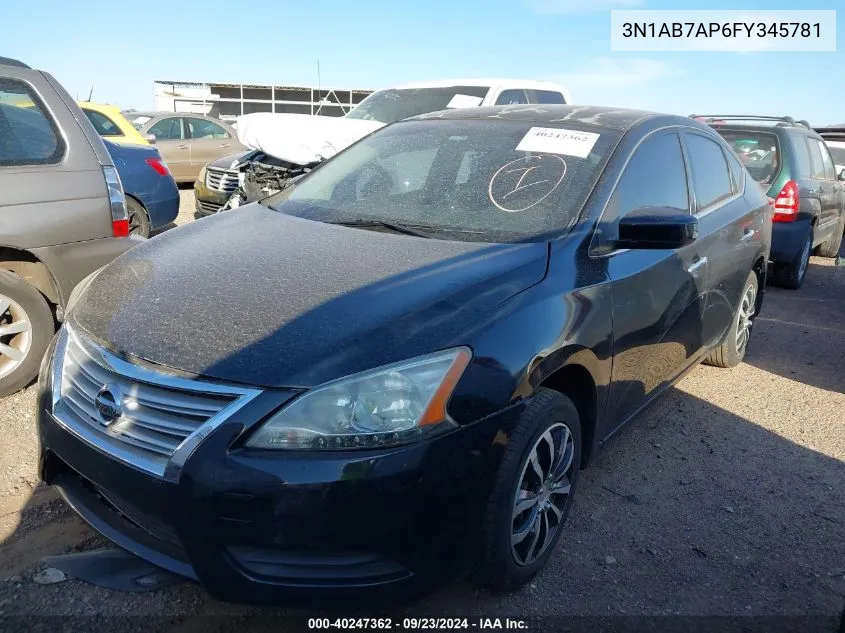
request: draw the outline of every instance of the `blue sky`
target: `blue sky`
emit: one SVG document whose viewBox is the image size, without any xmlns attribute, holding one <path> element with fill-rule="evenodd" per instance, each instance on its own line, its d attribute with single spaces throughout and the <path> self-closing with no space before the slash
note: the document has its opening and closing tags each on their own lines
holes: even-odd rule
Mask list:
<svg viewBox="0 0 845 633">
<path fill-rule="evenodd" d="M 837 52 L 819 53 L 769 52 L 747 53 L 615 53 L 610 51 L 610 8 L 671 9 L 843 9 L 836 17 L 840 27 L 845 11 L 841 1 L 746 0 L 741 4 L 720 0 L 680 3 L 669 0 L 432 0 L 426 2 L 322 0 L 318 2 L 205 0 L 124 2 L 33 0 L 6 5 L 0 55 L 12 56 L 51 73 L 75 96 L 85 98 L 93 85 L 94 99 L 140 110 L 153 107 L 153 79 L 315 85 L 319 59 L 323 86 L 377 88 L 408 81 L 456 77 L 499 76 L 562 81 L 569 87 L 575 102 L 640 108 L 684 114 L 693 112 L 787 114 L 818 124 L 845 122 L 845 49 L 837 27 Z"/>
</svg>

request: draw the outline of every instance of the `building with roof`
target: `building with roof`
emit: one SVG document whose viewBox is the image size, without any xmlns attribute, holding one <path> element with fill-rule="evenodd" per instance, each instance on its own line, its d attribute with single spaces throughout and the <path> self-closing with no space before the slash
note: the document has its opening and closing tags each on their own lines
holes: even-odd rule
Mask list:
<svg viewBox="0 0 845 633">
<path fill-rule="evenodd" d="M 288 86 L 155 80 L 154 85 L 155 111 L 187 112 L 210 115 L 225 120 L 233 120 L 242 115 L 257 112 L 293 113 L 329 116 L 342 116 L 374 91 L 366 89 L 346 89 L 306 86 Z"/>
</svg>

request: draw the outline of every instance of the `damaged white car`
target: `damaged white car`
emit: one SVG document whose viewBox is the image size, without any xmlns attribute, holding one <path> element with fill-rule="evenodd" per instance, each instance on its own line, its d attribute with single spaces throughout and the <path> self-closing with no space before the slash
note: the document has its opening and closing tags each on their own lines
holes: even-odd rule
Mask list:
<svg viewBox="0 0 845 633">
<path fill-rule="evenodd" d="M 374 92 L 343 117 L 316 116 L 303 114 L 257 113 L 243 115 L 237 119 L 237 132 L 240 142 L 252 151 L 230 168 L 238 177 L 239 185 L 221 211 L 233 208 L 265 197 L 283 189 L 294 180 L 350 145 L 385 125 L 421 114 L 454 108 L 523 104 L 571 104 L 571 98 L 567 88 L 548 82 L 506 79 L 475 79 L 416 83 Z"/>
</svg>

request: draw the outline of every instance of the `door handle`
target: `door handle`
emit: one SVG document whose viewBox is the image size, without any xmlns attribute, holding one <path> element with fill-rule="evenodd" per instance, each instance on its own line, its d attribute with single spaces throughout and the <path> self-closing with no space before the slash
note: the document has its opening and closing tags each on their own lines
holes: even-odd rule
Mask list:
<svg viewBox="0 0 845 633">
<path fill-rule="evenodd" d="M 750 240 L 755 236 L 756 232 L 754 229 L 746 229 L 743 233 L 740 239 L 741 241 L 745 242 Z"/>
<path fill-rule="evenodd" d="M 178 145 L 177 148 L 178 149 L 187 149 L 190 147 L 186 144 L 182 145 Z"/>
<path fill-rule="evenodd" d="M 708 262 L 707 257 L 701 257 L 693 262 L 692 264 L 688 266 L 687 270 L 689 273 L 693 273 L 703 266 Z"/>
</svg>

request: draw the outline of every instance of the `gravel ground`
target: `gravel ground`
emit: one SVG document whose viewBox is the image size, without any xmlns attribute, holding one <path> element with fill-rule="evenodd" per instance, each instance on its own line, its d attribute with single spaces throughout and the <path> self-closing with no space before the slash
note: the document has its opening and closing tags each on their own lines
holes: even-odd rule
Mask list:
<svg viewBox="0 0 845 633">
<path fill-rule="evenodd" d="M 414 604 L 394 612 L 433 616 L 460 615 L 541 617 L 548 616 L 690 615 L 696 616 L 829 616 L 813 630 L 832 630 L 845 601 L 845 287 L 845 268 L 814 257 L 805 287 L 797 292 L 769 288 L 763 313 L 757 320 L 747 361 L 733 371 L 699 366 L 616 438 L 582 478 L 580 491 L 564 534 L 545 571 L 529 587 L 508 596 L 491 596 L 460 580 Z M 253 617 L 290 613 L 282 610 L 244 608 L 215 602 L 200 588 L 185 583 L 149 593 L 117 593 L 70 579 L 50 586 L 34 582 L 43 556 L 107 545 L 47 490 L 38 488 L 36 470 L 37 443 L 33 415 L 35 389 L 30 389 L 0 401 L 0 423 L 5 439 L 0 455 L 0 616 L 120 616 L 119 629 L 144 631 L 263 630 L 264 622 Z M 185 189 L 178 224 L 193 220 L 193 191 Z M 91 620 L 63 619 L 64 630 L 91 630 Z M 265 629 L 278 631 L 295 620 L 274 619 Z M 17 620 L 18 629 L 50 618 Z M 206 617 L 221 614 L 238 617 L 223 620 Z M 810 627 L 806 620 L 792 630 Z"/>
</svg>

